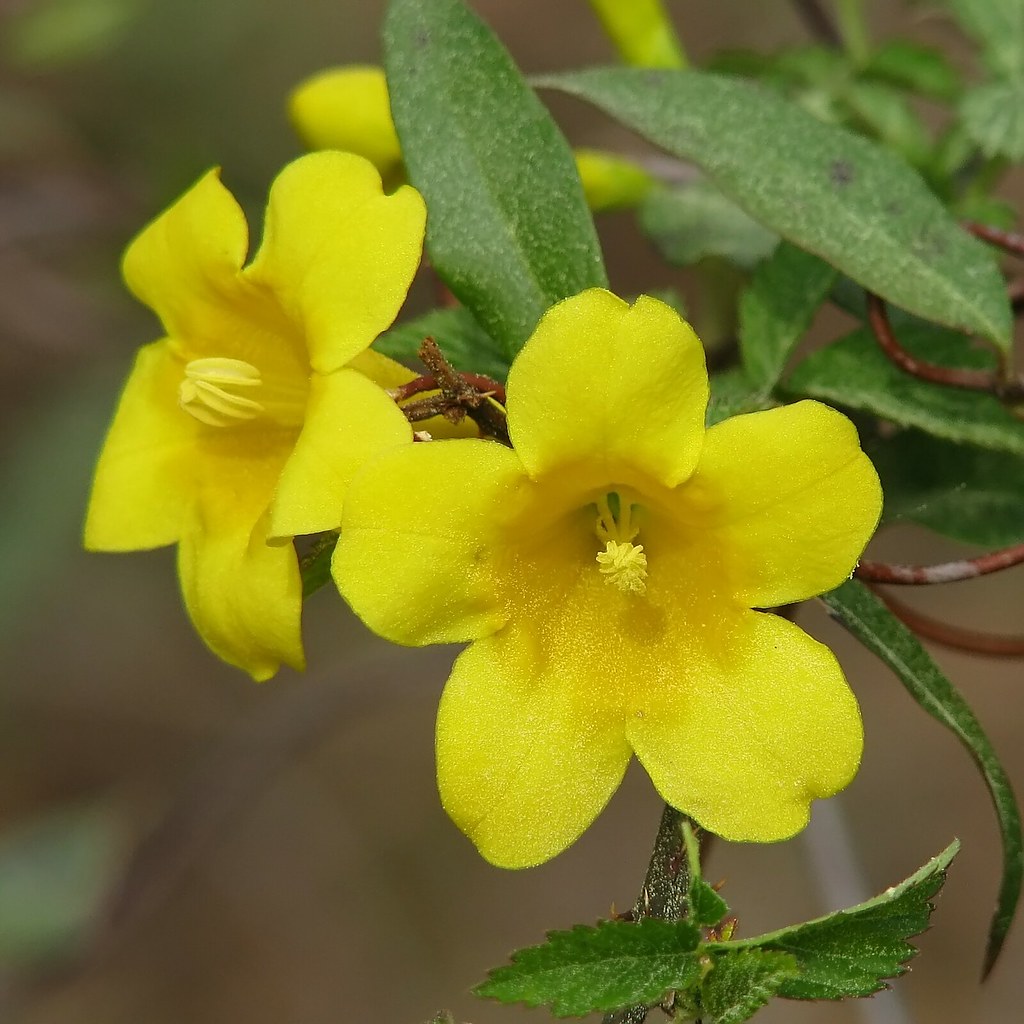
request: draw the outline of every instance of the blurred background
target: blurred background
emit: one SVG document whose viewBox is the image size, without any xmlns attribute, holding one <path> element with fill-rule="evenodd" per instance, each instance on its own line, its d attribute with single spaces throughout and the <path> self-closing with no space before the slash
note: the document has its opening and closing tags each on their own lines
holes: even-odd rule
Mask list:
<svg viewBox="0 0 1024 1024">
<path fill-rule="evenodd" d="M 420 1022 L 443 1008 L 474 1024 L 544 1020 L 545 1013 L 481 1003 L 467 989 L 518 946 L 633 904 L 661 809 L 645 775 L 635 769 L 598 823 L 571 850 L 541 868 L 515 874 L 488 867 L 440 810 L 433 782 L 432 718 L 453 650 L 405 651 L 371 637 L 327 588 L 310 600 L 305 617 L 310 670 L 258 686 L 206 653 L 180 609 L 171 551 L 115 556 L 82 553 L 80 532 L 92 465 L 136 346 L 158 336 L 158 324 L 121 288 L 117 262 L 127 239 L 210 166 L 219 163 L 258 231 L 263 196 L 276 171 L 300 150 L 283 114 L 285 94 L 298 80 L 328 64 L 378 61 L 379 0 L 1 0 L 0 5 L 0 812 L 0 1020 L 29 1024 L 331 1024 L 341 1021 Z M 797 841 L 770 847 L 717 844 L 708 865 L 749 936 L 865 898 L 900 880 L 958 835 L 965 843 L 913 971 L 893 993 L 840 1006 L 779 1003 L 762 1012 L 759 1021 L 951 1022 L 1017 1020 L 1024 997 L 1024 926 L 1017 925 L 993 978 L 977 982 L 1000 867 L 997 835 L 986 793 L 967 756 L 948 733 L 921 712 L 888 671 L 810 607 L 801 624 L 837 649 L 863 706 L 867 737 L 863 770 L 846 794 L 817 808 L 811 829 Z M 474 0 L 527 71 L 610 61 L 610 51 L 583 0 Z M 689 0 L 670 4 L 695 61 L 726 45 L 766 49 L 807 39 L 805 26 L 784 0 Z M 934 651 L 975 708 L 1019 789 L 1024 790 L 1022 664 Z M 917 606 L 1000 632 L 1019 631 L 1024 592 L 1020 571 L 911 596 Z M 613 284 L 622 293 L 672 284 L 701 312 L 696 279 L 663 267 L 624 214 L 600 222 Z M 867 4 L 876 37 L 900 32 L 948 47 L 969 62 L 957 32 L 919 5 Z M 575 143 L 618 145 L 625 137 L 596 115 L 563 99 L 553 107 Z M 952 545 L 903 529 L 877 540 L 875 554 L 909 560 L 948 556 Z"/>
</svg>

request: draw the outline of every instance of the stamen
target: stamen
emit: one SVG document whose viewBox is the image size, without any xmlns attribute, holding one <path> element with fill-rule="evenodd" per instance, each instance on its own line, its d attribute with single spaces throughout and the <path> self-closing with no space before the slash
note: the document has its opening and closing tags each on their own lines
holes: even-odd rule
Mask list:
<svg viewBox="0 0 1024 1024">
<path fill-rule="evenodd" d="M 603 552 L 598 552 L 596 556 L 600 572 L 605 575 L 606 581 L 613 584 L 621 590 L 642 595 L 646 593 L 647 561 L 642 545 L 634 545 L 629 542 L 617 542 L 609 539 Z"/>
<path fill-rule="evenodd" d="M 226 357 L 208 357 L 190 361 L 185 368 L 185 377 L 179 385 L 179 406 L 201 422 L 216 427 L 226 427 L 255 419 L 265 411 L 264 405 L 240 392 L 259 388 L 262 383 L 261 374 L 255 366 L 245 361 Z"/>
</svg>

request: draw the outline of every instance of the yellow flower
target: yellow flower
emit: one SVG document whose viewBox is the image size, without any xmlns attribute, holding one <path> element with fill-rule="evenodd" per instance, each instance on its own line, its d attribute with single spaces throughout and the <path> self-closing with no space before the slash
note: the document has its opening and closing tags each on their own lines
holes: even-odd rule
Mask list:
<svg viewBox="0 0 1024 1024">
<path fill-rule="evenodd" d="M 371 66 L 354 65 L 326 69 L 301 82 L 291 93 L 288 103 L 290 119 L 302 142 L 311 149 L 335 148 L 356 153 L 370 160 L 376 167 L 386 183 L 398 183 L 406 179 L 400 145 L 391 115 L 386 79 L 382 68 Z M 654 180 L 644 169 L 626 158 L 592 149 L 578 149 L 575 156 L 586 199 L 592 210 L 601 211 L 637 206 L 654 186 Z"/>
<path fill-rule="evenodd" d="M 728 840 L 773 841 L 790 837 L 807 824 L 810 802 L 843 789 L 857 770 L 863 741 L 857 704 L 832 653 L 784 618 L 758 610 L 800 601 L 836 586 L 848 576 L 880 517 L 879 482 L 849 420 L 819 403 L 807 402 L 736 418 L 704 430 L 708 385 L 701 345 L 691 329 L 665 304 L 643 296 L 632 306 L 603 290 L 588 290 L 550 309 L 512 366 L 506 394 L 512 449 L 486 440 L 445 440 L 388 451 L 357 475 L 348 496 L 333 572 L 341 592 L 372 629 L 401 644 L 473 641 L 457 660 L 441 701 L 437 729 L 438 788 L 448 813 L 493 864 L 512 868 L 539 864 L 573 843 L 608 801 L 635 753 L 664 799 Z"/>
<path fill-rule="evenodd" d="M 99 460 L 85 528 L 85 544 L 91 550 L 128 551 L 178 543 L 179 571 L 185 604 L 199 633 L 217 655 L 263 680 L 283 663 L 302 668 L 301 583 L 291 537 L 337 527 L 347 482 L 364 459 L 386 446 L 411 440 L 410 425 L 381 388 L 413 376 L 367 347 L 395 318 L 419 262 L 425 218 L 423 199 L 409 186 L 385 196 L 375 168 L 357 156 L 321 152 L 299 159 L 284 169 L 271 187 L 262 246 L 247 267 L 248 233 L 243 212 L 213 170 L 141 233 L 127 249 L 122 269 L 129 289 L 159 316 L 167 337 L 140 349 Z"/>
</svg>

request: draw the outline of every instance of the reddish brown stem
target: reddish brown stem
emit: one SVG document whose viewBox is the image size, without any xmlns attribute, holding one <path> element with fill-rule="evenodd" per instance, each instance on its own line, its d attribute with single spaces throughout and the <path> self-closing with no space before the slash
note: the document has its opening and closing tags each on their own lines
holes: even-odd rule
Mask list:
<svg viewBox="0 0 1024 1024">
<path fill-rule="evenodd" d="M 976 237 L 997 246 L 1014 255 L 1024 256 L 1024 235 L 972 221 L 962 221 L 962 226 Z"/>
<path fill-rule="evenodd" d="M 920 636 L 952 648 L 990 656 L 1005 657 L 1024 657 L 1024 636 L 1009 636 L 989 634 L 954 625 L 931 618 L 892 597 L 879 587 L 871 588 L 894 615 Z"/>
<path fill-rule="evenodd" d="M 416 378 L 396 388 L 391 389 L 390 393 L 396 402 L 402 402 L 420 393 L 439 390 L 441 386 L 434 375 L 428 374 Z M 478 392 L 492 396 L 500 404 L 505 405 L 506 396 L 503 385 L 486 376 L 470 373 L 457 374 L 465 383 Z"/>
<path fill-rule="evenodd" d="M 867 293 L 867 312 L 869 322 L 881 348 L 892 362 L 905 372 L 917 378 L 949 386 L 986 392 L 1004 398 L 1024 397 L 1020 381 L 1010 384 L 1001 379 L 997 374 L 987 371 L 945 367 L 919 359 L 901 346 L 892 329 L 884 302 L 877 294 Z"/>
<path fill-rule="evenodd" d="M 1019 564 L 1024 563 L 1024 544 L 1019 544 L 970 559 L 964 559 L 928 566 L 897 564 L 869 561 L 862 561 L 854 572 L 856 576 L 869 582 L 910 585 L 922 585 L 961 581 L 996 572 Z"/>
</svg>

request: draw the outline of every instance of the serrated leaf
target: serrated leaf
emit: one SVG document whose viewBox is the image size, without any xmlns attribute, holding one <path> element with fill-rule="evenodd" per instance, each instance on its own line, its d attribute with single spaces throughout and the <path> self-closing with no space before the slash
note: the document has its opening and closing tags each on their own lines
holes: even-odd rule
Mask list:
<svg viewBox="0 0 1024 1024">
<path fill-rule="evenodd" d="M 881 44 L 871 55 L 863 69 L 863 74 L 867 77 L 877 79 L 921 95 L 941 100 L 951 100 L 958 94 L 961 82 L 959 74 L 942 51 L 907 39 L 893 39 Z"/>
<path fill-rule="evenodd" d="M 837 620 L 893 670 L 908 692 L 925 711 L 949 729 L 962 743 L 976 763 L 989 791 L 999 824 L 1003 853 L 1003 871 L 995 913 L 990 926 L 984 970 L 987 975 L 998 957 L 1019 901 L 1024 870 L 1024 840 L 1022 836 L 1020 812 L 1008 777 L 985 732 L 964 699 L 929 656 L 913 633 L 893 615 L 867 587 L 852 579 L 821 598 Z"/>
<path fill-rule="evenodd" d="M 868 411 L 903 426 L 916 428 L 938 437 L 1024 456 L 1024 423 L 1012 415 L 993 395 L 922 381 L 898 368 L 884 355 L 872 333 L 863 328 L 808 357 L 797 366 L 784 387 L 793 394 L 814 397 L 833 404 Z M 991 354 L 971 346 L 969 340 L 949 332 L 917 323 L 900 324 L 897 333 L 902 347 L 931 362 L 949 367 L 990 368 L 995 365 Z"/>
<path fill-rule="evenodd" d="M 718 924 L 728 912 L 728 906 L 725 900 L 715 891 L 711 885 L 702 879 L 697 879 L 691 884 L 690 897 L 691 915 L 695 923 L 701 926 L 713 926 Z"/>
<path fill-rule="evenodd" d="M 886 149 L 835 125 L 820 122 L 794 104 L 741 80 L 700 72 L 614 68 L 582 71 L 544 77 L 539 84 L 575 95 L 590 102 L 671 153 L 698 164 L 717 185 L 758 221 L 800 247 L 816 254 L 869 289 L 924 318 L 983 335 L 1007 350 L 1011 337 L 1011 317 L 1003 283 L 993 254 L 959 227 L 917 174 Z"/>
<path fill-rule="evenodd" d="M 470 310 L 460 306 L 448 309 L 436 309 L 413 319 L 394 326 L 375 341 L 373 347 L 387 356 L 411 364 L 415 362 L 424 338 L 432 336 L 449 362 L 459 371 L 482 374 L 503 382 L 507 375 L 510 361 L 503 349 L 480 325 Z"/>
<path fill-rule="evenodd" d="M 672 922 L 649 918 L 638 922 L 604 921 L 595 927 L 579 925 L 570 931 L 550 932 L 545 944 L 516 951 L 510 964 L 492 970 L 485 981 L 474 990 L 477 995 L 505 1002 L 523 1002 L 530 1006 L 548 1005 L 556 1016 L 581 1016 L 591 1012 L 606 1012 L 637 1004 L 651 1005 L 671 989 L 691 987 L 701 975 L 696 952 L 701 934 L 693 924 L 683 921 Z"/>
<path fill-rule="evenodd" d="M 705 944 L 704 949 L 713 953 L 754 949 L 787 953 L 795 959 L 799 973 L 782 980 L 777 990 L 780 997 L 796 999 L 833 999 L 869 995 L 885 987 L 885 979 L 904 973 L 906 962 L 918 952 L 907 940 L 927 929 L 933 906 L 930 901 L 943 885 L 948 866 L 959 849 L 959 841 L 955 842 L 903 882 L 866 902 L 815 920 L 749 939 Z"/>
<path fill-rule="evenodd" d="M 750 268 L 769 255 L 778 242 L 777 236 L 756 222 L 709 181 L 699 180 L 673 189 L 657 189 L 648 195 L 639 210 L 639 224 L 643 232 L 653 241 L 664 258 L 674 265 L 687 266 L 709 256 L 721 257 L 743 268 Z"/>
<path fill-rule="evenodd" d="M 1024 159 L 1024 80 L 1006 81 L 996 80 L 972 88 L 964 94 L 958 110 L 965 130 L 986 158 L 1004 157 L 1012 161 Z"/>
<path fill-rule="evenodd" d="M 992 548 L 1008 546 L 1024 541 L 1024 458 L 952 443 L 915 431 L 904 431 L 891 438 L 874 442 L 867 448 L 882 482 L 885 520 L 915 522 L 946 536 L 965 542 Z"/>
<path fill-rule="evenodd" d="M 742 362 L 750 376 L 766 394 L 774 387 L 792 350 L 808 328 L 815 314 L 836 281 L 837 271 L 822 260 L 787 243 L 781 243 L 771 257 L 759 266 L 749 286 L 741 297 L 739 308 L 739 337 Z"/>
<path fill-rule="evenodd" d="M 459 0 L 392 0 L 384 23 L 384 51 L 391 106 L 410 180 L 424 195 L 429 211 L 425 246 L 438 273 L 511 358 L 524 343 L 545 309 L 565 297 L 607 282 L 598 241 L 570 147 L 490 29 Z"/>
<path fill-rule="evenodd" d="M 982 48 L 982 55 L 986 64 L 995 74 L 1010 77 L 1024 75 L 1024 0 L 945 0 L 946 6 L 950 9 L 967 33 L 974 37 Z"/>
<path fill-rule="evenodd" d="M 774 996 L 785 982 L 799 974 L 797 959 L 792 954 L 755 949 L 742 949 L 723 953 L 714 959 L 714 967 L 701 985 L 701 1020 L 708 1024 L 740 1024 L 748 1019 Z"/>
</svg>

